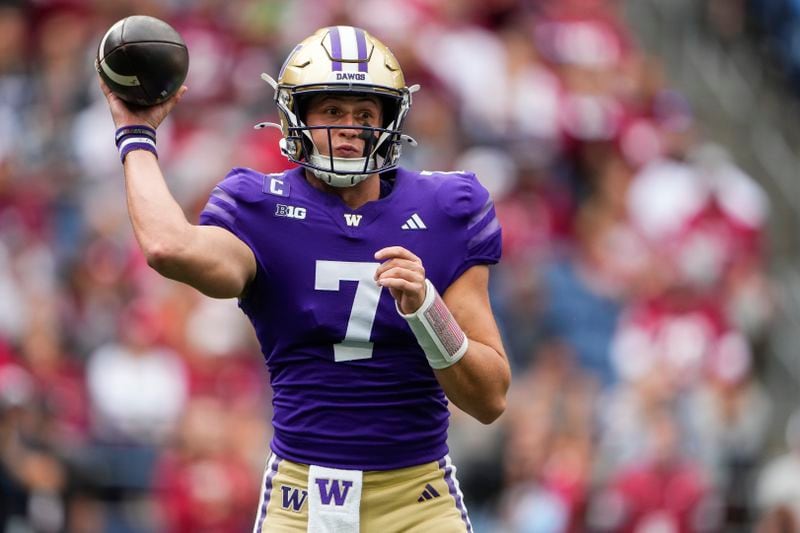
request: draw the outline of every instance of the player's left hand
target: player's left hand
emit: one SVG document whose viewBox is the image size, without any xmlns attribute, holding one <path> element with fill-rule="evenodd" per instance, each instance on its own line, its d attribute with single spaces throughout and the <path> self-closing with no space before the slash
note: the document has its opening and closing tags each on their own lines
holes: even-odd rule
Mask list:
<svg viewBox="0 0 800 533">
<path fill-rule="evenodd" d="M 425 271 L 421 259 L 408 250 L 400 246 L 390 246 L 377 251 L 374 255 L 375 259 L 383 261 L 376 271 L 375 280 L 380 286 L 387 287 L 402 313 L 409 314 L 416 312 L 421 306 L 426 296 Z"/>
</svg>

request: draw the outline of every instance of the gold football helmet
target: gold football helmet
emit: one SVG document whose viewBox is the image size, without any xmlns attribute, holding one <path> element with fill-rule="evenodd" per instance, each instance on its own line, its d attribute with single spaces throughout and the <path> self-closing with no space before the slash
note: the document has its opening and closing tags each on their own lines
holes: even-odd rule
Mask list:
<svg viewBox="0 0 800 533">
<path fill-rule="evenodd" d="M 288 159 L 307 168 L 321 180 L 335 187 L 351 187 L 372 174 L 386 171 L 397 167 L 402 142 L 417 143 L 400 130 L 411 105 L 411 95 L 419 86 L 406 87 L 402 71 L 395 57 L 386 46 L 363 29 L 347 26 L 335 26 L 320 29 L 295 47 L 286 60 L 276 81 L 265 73 L 260 76 L 275 89 L 275 99 L 280 117 L 280 124 L 261 123 L 257 127 L 276 126 L 282 130 L 281 150 Z M 311 137 L 310 129 L 326 129 L 329 145 L 333 132 L 343 126 L 318 126 L 310 127 L 305 124 L 305 106 L 309 97 L 320 93 L 335 93 L 353 95 L 365 93 L 379 97 L 382 104 L 383 123 L 379 127 L 361 126 L 346 126 L 363 131 L 359 136 L 365 140 L 364 154 L 358 158 L 344 158 L 320 154 Z M 329 146 L 328 154 L 333 154 L 333 148 Z"/>
</svg>

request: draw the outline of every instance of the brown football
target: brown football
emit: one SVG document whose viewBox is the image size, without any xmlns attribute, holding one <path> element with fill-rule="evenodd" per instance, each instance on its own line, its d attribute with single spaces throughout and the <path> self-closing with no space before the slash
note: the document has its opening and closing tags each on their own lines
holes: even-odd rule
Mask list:
<svg viewBox="0 0 800 533">
<path fill-rule="evenodd" d="M 189 62 L 188 50 L 185 43 L 177 31 L 164 21 L 150 16 L 136 15 L 127 17 L 115 23 L 105 34 L 98 47 L 96 62 L 97 72 L 116 95 L 123 100 L 129 103 L 142 106 L 150 106 L 158 104 L 170 98 L 182 85 L 188 72 Z"/>
</svg>

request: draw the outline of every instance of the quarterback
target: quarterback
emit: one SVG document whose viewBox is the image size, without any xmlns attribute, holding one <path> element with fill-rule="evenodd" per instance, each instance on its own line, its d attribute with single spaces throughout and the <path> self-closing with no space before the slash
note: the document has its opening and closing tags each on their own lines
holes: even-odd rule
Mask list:
<svg viewBox="0 0 800 533">
<path fill-rule="evenodd" d="M 213 190 L 197 224 L 191 224 L 169 192 L 155 156 L 155 130 L 187 89 L 159 106 L 133 110 L 102 85 L 118 130 L 116 138 L 123 163 L 129 214 L 139 244 L 151 266 L 166 277 L 189 284 L 211 297 L 234 298 L 253 324 L 269 371 L 273 393 L 274 431 L 253 532 L 300 531 L 463 532 L 472 530 L 447 447 L 448 400 L 483 423 L 491 423 L 504 411 L 510 371 L 488 298 L 489 265 L 499 261 L 501 232 L 489 194 L 470 172 L 413 172 L 397 166 L 402 145 L 415 142 L 401 131 L 417 86 L 407 87 L 399 63 L 383 44 L 361 28 L 338 26 L 320 29 L 293 49 L 276 79 L 262 75 L 274 91 L 281 124 L 261 124 L 282 129 L 281 151 L 298 167 L 275 175 L 244 168 L 233 168 Z"/>
</svg>

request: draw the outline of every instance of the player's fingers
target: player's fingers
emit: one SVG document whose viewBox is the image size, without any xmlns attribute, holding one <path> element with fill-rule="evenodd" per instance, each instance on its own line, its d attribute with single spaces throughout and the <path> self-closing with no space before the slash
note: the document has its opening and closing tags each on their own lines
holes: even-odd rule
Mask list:
<svg viewBox="0 0 800 533">
<path fill-rule="evenodd" d="M 405 293 L 412 293 L 420 290 L 425 286 L 418 283 L 414 282 L 398 277 L 387 277 L 380 280 L 380 285 L 387 288 Z"/>
<path fill-rule="evenodd" d="M 185 93 L 188 88 L 184 84 L 174 95 L 160 105 L 160 109 L 162 114 L 161 120 L 167 116 L 175 106 L 181 99 Z"/>
<path fill-rule="evenodd" d="M 99 85 L 104 95 L 107 97 L 111 94 L 111 90 L 102 78 L 101 76 L 98 76 L 98 79 Z"/>
<path fill-rule="evenodd" d="M 186 85 L 182 85 L 180 89 L 177 92 L 175 96 L 175 101 L 176 103 L 180 101 L 188 90 L 188 88 Z"/>
<path fill-rule="evenodd" d="M 395 268 L 403 268 L 417 273 L 424 278 L 425 274 L 425 270 L 421 263 L 405 259 L 392 259 L 383 263 L 376 268 L 375 279 L 376 279 L 389 270 Z"/>
<path fill-rule="evenodd" d="M 390 246 L 378 250 L 374 255 L 375 259 L 380 260 L 384 260 L 392 258 L 401 258 L 421 263 L 421 259 L 404 247 L 398 246 Z"/>
<path fill-rule="evenodd" d="M 426 294 L 426 286 L 424 282 L 415 282 L 399 277 L 387 277 L 380 279 L 380 285 L 389 289 L 399 308 L 404 314 L 413 313 L 417 311 L 425 300 Z"/>
<path fill-rule="evenodd" d="M 424 284 L 425 277 L 420 272 L 398 267 L 394 267 L 379 274 L 376 279 L 378 284 L 382 284 L 383 281 L 387 279 L 395 279 L 393 278 L 402 279 L 416 284 L 420 286 L 415 289 L 416 290 Z"/>
<path fill-rule="evenodd" d="M 173 106 L 180 101 L 188 89 L 187 85 L 182 85 L 180 89 L 170 98 L 164 103 Z"/>
</svg>

